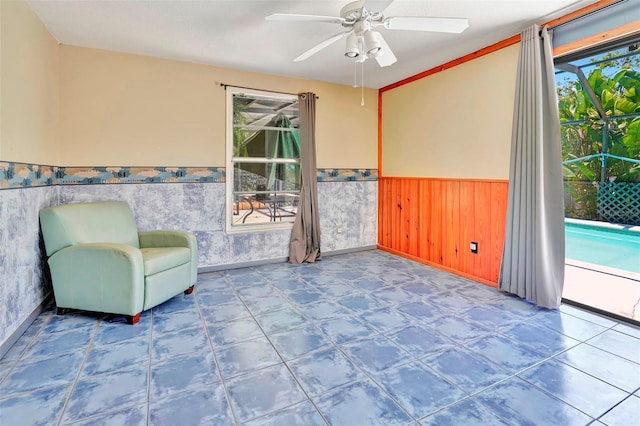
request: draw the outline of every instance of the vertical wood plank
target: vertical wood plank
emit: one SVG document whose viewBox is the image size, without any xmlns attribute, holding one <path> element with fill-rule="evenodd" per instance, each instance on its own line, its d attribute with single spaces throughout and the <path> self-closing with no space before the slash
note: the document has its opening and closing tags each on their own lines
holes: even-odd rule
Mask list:
<svg viewBox="0 0 640 426">
<path fill-rule="evenodd" d="M 474 182 L 462 181 L 460 184 L 460 193 L 459 238 L 458 242 L 460 249 L 459 257 L 460 259 L 459 268 L 462 272 L 473 275 L 474 274 L 473 265 L 473 258 L 478 255 L 470 253 L 469 245 L 471 241 L 474 241 L 475 231 L 474 191 Z"/>
<path fill-rule="evenodd" d="M 401 250 L 405 253 L 409 253 L 410 241 L 409 243 L 410 233 L 410 217 L 412 205 L 411 186 L 411 179 L 403 179 L 401 185 L 401 189 L 400 196 L 402 208 L 400 212 L 401 216 Z"/>
<path fill-rule="evenodd" d="M 418 256 L 419 236 L 418 220 L 419 210 L 419 183 L 418 179 L 411 179 L 408 183 L 408 194 L 406 198 L 409 202 L 407 220 L 407 227 L 406 231 L 407 233 L 408 253 L 414 256 Z"/>
<path fill-rule="evenodd" d="M 439 180 L 433 180 L 431 183 L 432 188 L 431 195 L 431 217 L 430 226 L 431 230 L 430 247 L 430 256 L 429 260 L 436 263 L 442 264 L 442 202 L 442 182 Z"/>
<path fill-rule="evenodd" d="M 388 200 L 389 199 L 388 188 L 389 180 L 386 178 L 379 178 L 378 183 L 378 244 L 385 246 L 388 246 L 388 218 L 389 220 L 388 209 L 389 205 Z"/>
<path fill-rule="evenodd" d="M 491 221 L 492 227 L 491 231 L 492 245 L 492 254 L 490 276 L 490 280 L 497 283 L 498 282 L 501 263 L 504 240 L 506 220 L 506 213 L 508 193 L 508 184 L 497 182 L 491 183 Z"/>
<path fill-rule="evenodd" d="M 474 275 L 482 278 L 489 279 L 490 274 L 491 250 L 490 252 L 491 232 L 490 214 L 491 208 L 491 197 L 490 184 L 483 182 L 475 182 L 474 193 L 474 204 L 476 224 L 475 231 L 476 237 L 475 241 L 478 241 L 478 253 L 475 257 L 474 262 Z"/>
<path fill-rule="evenodd" d="M 400 212 L 399 205 L 400 207 L 399 192 L 399 188 L 401 184 L 401 180 L 394 179 L 391 184 L 391 199 L 390 197 L 391 205 L 390 207 L 391 211 L 390 236 L 390 247 L 394 249 L 398 250 L 400 249 L 399 242 L 399 234 Z"/>
<path fill-rule="evenodd" d="M 459 232 L 458 226 L 459 222 L 459 182 L 451 180 L 443 181 L 443 204 L 442 209 L 443 213 L 442 222 L 444 232 L 442 236 L 443 254 L 443 260 L 442 264 L 447 267 L 457 269 L 458 234 Z"/>
<path fill-rule="evenodd" d="M 419 251 L 418 255 L 421 259 L 428 260 L 430 259 L 431 220 L 431 180 L 425 179 L 421 179 L 419 183 L 420 204 L 419 207 Z"/>
</svg>

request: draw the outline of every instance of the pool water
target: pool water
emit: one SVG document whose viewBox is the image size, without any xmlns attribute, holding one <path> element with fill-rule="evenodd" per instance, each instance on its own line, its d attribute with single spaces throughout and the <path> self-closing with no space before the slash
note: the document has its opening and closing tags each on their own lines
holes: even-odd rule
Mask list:
<svg viewBox="0 0 640 426">
<path fill-rule="evenodd" d="M 566 247 L 565 252 L 566 258 L 584 262 L 632 272 L 640 273 L 640 227 L 631 227 L 620 225 L 612 225 L 608 223 L 566 219 L 565 224 Z"/>
</svg>

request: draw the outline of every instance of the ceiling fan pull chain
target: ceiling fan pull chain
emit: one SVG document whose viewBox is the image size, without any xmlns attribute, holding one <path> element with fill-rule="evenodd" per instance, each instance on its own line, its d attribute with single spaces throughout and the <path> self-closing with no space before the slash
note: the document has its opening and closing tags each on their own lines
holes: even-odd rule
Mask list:
<svg viewBox="0 0 640 426">
<path fill-rule="evenodd" d="M 357 88 L 357 61 L 354 60 L 354 77 L 353 88 Z"/>
<path fill-rule="evenodd" d="M 362 62 L 361 65 L 361 105 L 363 108 L 365 104 L 364 97 L 364 62 Z"/>
</svg>

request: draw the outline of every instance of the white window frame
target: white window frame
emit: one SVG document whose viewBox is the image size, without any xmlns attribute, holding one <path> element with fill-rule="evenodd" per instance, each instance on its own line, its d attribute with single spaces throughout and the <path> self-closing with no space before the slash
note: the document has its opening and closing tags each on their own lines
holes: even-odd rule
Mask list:
<svg viewBox="0 0 640 426">
<path fill-rule="evenodd" d="M 234 95 L 242 94 L 267 99 L 284 100 L 289 101 L 298 99 L 297 95 L 271 92 L 227 86 L 226 89 L 226 176 L 225 181 L 226 197 L 225 212 L 227 233 L 239 233 L 260 232 L 287 229 L 291 229 L 294 222 L 266 222 L 251 224 L 233 225 L 234 199 L 234 179 L 233 132 L 234 128 L 233 117 L 233 99 Z M 255 162 L 264 162 L 265 157 L 242 157 L 242 163 Z M 280 159 L 273 162 L 300 164 L 300 160 Z M 265 128 L 261 126 L 253 126 L 256 130 L 260 130 L 259 127 Z M 252 126 L 245 126 L 248 128 L 252 128 Z"/>
</svg>

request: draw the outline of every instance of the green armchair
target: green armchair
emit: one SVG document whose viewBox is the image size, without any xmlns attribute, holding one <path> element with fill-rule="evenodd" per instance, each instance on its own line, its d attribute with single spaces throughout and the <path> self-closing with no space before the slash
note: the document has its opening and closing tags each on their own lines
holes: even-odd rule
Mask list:
<svg viewBox="0 0 640 426">
<path fill-rule="evenodd" d="M 139 320 L 141 312 L 160 304 L 181 292 L 188 294 L 192 292 L 197 279 L 197 242 L 194 236 L 187 232 L 163 230 L 138 232 L 133 215 L 127 203 L 118 201 L 67 204 L 40 210 L 40 223 L 51 275 L 58 314 L 63 315 L 70 309 L 76 309 L 124 315 L 130 324 L 136 324 Z"/>
</svg>

